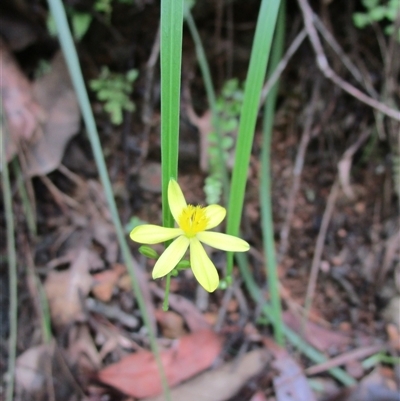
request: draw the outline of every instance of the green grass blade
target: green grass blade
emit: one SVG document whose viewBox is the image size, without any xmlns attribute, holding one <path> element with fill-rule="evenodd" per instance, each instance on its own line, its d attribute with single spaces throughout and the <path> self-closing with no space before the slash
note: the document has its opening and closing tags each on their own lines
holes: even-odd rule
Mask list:
<svg viewBox="0 0 400 401">
<path fill-rule="evenodd" d="M 283 345 L 283 331 L 281 311 L 281 307 L 275 250 L 273 223 L 271 183 L 271 146 L 276 100 L 278 92 L 278 81 L 270 90 L 265 106 L 263 120 L 263 135 L 261 157 L 260 182 L 260 205 L 264 252 L 266 259 L 266 271 L 268 282 L 269 293 L 271 301 L 272 311 L 274 315 L 274 328 L 275 338 L 278 344 Z M 276 69 L 283 55 L 285 30 L 285 1 L 282 1 L 279 13 L 275 35 L 271 53 L 271 58 L 268 70 L 268 77 Z"/>
<path fill-rule="evenodd" d="M 174 227 L 174 221 L 168 205 L 167 191 L 170 178 L 177 179 L 179 143 L 180 90 L 181 80 L 182 37 L 183 21 L 183 0 L 161 0 L 160 42 L 161 82 L 161 149 L 162 171 L 162 195 L 163 225 L 166 227 Z"/>
<path fill-rule="evenodd" d="M 17 183 L 18 191 L 20 195 L 24 212 L 26 219 L 27 226 L 30 233 L 34 238 L 37 232 L 36 219 L 35 212 L 29 199 L 28 192 L 26 187 L 26 183 L 25 181 L 17 158 L 14 158 L 12 162 L 12 166 Z"/>
<path fill-rule="evenodd" d="M 9 401 L 13 400 L 17 343 L 18 309 L 17 296 L 17 263 L 15 243 L 15 236 L 14 219 L 12 207 L 12 196 L 7 159 L 6 161 L 5 143 L 4 138 L 5 134 L 2 129 L 1 136 L 1 149 L 3 198 L 6 224 L 7 253 L 8 261 L 9 287 L 9 326 L 8 353 L 8 369 L 7 374 L 8 378 L 5 401 Z M 4 118 L 2 106 L 0 112 L 0 122 Z"/>
<path fill-rule="evenodd" d="M 247 175 L 256 122 L 262 86 L 266 73 L 266 69 L 277 18 L 280 2 L 279 0 L 263 0 L 261 6 L 258 17 L 254 41 L 251 53 L 250 63 L 246 81 L 244 97 L 239 127 L 236 149 L 235 164 L 232 175 L 231 190 L 228 206 L 227 233 L 236 236 L 238 235 L 242 212 Z M 227 278 L 229 281 L 232 274 L 233 260 L 233 254 L 228 254 Z"/>
<path fill-rule="evenodd" d="M 59 39 L 78 100 L 95 160 L 104 189 L 106 197 L 122 254 L 124 260 L 132 282 L 132 287 L 137 299 L 139 308 L 145 325 L 148 331 L 150 344 L 156 360 L 159 370 L 164 392 L 168 400 L 170 400 L 168 387 L 158 348 L 144 299 L 135 273 L 133 261 L 119 216 L 110 181 L 98 133 L 84 81 L 76 50 L 68 24 L 64 7 L 63 6 L 61 0 L 48 0 L 49 6 L 57 27 Z"/>
</svg>

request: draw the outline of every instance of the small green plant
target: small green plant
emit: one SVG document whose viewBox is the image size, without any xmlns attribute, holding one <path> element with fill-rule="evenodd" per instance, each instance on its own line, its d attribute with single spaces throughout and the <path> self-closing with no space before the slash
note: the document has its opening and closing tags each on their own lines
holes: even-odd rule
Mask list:
<svg viewBox="0 0 400 401">
<path fill-rule="evenodd" d="M 79 11 L 70 6 L 65 7 L 71 26 L 73 36 L 76 41 L 80 41 L 88 30 L 93 20 L 93 12 Z M 111 15 L 113 10 L 112 2 L 116 0 L 96 0 L 92 7 L 93 11 L 103 14 L 107 23 L 110 23 L 111 19 Z M 52 14 L 49 14 L 46 22 L 48 31 L 52 37 L 57 35 L 57 28 Z M 134 5 L 134 0 L 118 0 L 119 4 Z"/>
<path fill-rule="evenodd" d="M 362 5 L 366 8 L 366 12 L 358 12 L 353 14 L 353 22 L 356 27 L 361 29 L 375 22 L 379 22 L 385 19 L 389 20 L 391 22 L 384 28 L 384 32 L 388 35 L 393 34 L 395 27 L 395 21 L 400 11 L 400 0 L 389 0 L 385 1 L 381 0 L 362 0 Z M 400 28 L 397 33 L 397 38 L 400 42 Z"/>
<path fill-rule="evenodd" d="M 237 79 L 231 79 L 226 82 L 216 103 L 218 118 L 217 125 L 220 131 L 221 143 L 221 147 L 223 151 L 223 158 L 228 167 L 232 168 L 233 158 L 233 151 L 235 143 L 235 137 L 239 122 L 239 118 L 243 96 L 243 91 Z M 217 145 L 218 136 L 216 132 L 211 132 L 208 137 L 209 145 L 208 152 L 209 166 L 209 174 L 205 180 L 204 190 L 206 195 L 206 201 L 210 204 L 219 203 L 222 191 L 222 184 L 221 171 L 219 166 L 218 143 Z"/>
<path fill-rule="evenodd" d="M 99 77 L 90 81 L 89 84 L 91 89 L 96 92 L 97 99 L 104 103 L 103 108 L 110 115 L 111 121 L 114 125 L 118 125 L 122 123 L 124 110 L 131 112 L 135 110 L 135 104 L 131 101 L 129 96 L 132 92 L 133 88 L 132 84 L 136 79 L 138 75 L 137 70 L 132 69 L 123 74 L 110 72 L 109 68 L 103 65 Z"/>
<path fill-rule="evenodd" d="M 93 18 L 90 13 L 77 11 L 71 7 L 66 7 L 66 11 L 71 25 L 71 29 L 73 36 L 76 41 L 80 41 L 88 30 Z M 51 36 L 57 36 L 57 27 L 53 15 L 49 14 L 46 22 L 48 31 Z"/>
</svg>

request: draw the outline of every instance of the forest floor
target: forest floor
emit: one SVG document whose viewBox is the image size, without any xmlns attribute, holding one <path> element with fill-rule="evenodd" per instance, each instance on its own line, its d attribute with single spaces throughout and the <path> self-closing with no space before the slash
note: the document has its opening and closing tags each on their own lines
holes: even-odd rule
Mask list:
<svg viewBox="0 0 400 401">
<path fill-rule="evenodd" d="M 288 340 L 284 349 L 276 346 L 270 325 L 243 285 L 239 270 L 235 268 L 235 282 L 228 290 L 207 294 L 198 285 L 190 271 L 172 279 L 169 312 L 162 311 L 164 280 L 151 280 L 152 262 L 139 255 L 137 243 L 129 242 L 140 284 L 173 389 L 172 400 L 214 401 L 365 400 L 400 400 L 400 245 L 399 208 L 393 171 L 393 133 L 400 128 L 326 79 L 316 65 L 314 53 L 307 38 L 291 58 L 281 77 L 271 151 L 273 216 L 284 323 L 327 359 L 316 364 Z M 18 163 L 10 163 L 18 268 L 18 321 L 16 383 L 16 400 L 161 400 L 157 367 L 148 351 L 149 340 L 127 270 L 122 261 L 110 214 L 64 61 L 60 55 L 56 39 L 50 37 L 44 25 L 45 8 L 38 2 L 17 6 L 8 0 L 1 7 L 2 88 L 21 90 L 11 106 L 3 99 L 8 126 L 5 148 L 9 160 L 16 154 L 25 180 L 28 202 L 21 196 Z M 139 221 L 161 224 L 159 67 L 157 61 L 158 2 L 141 0 L 130 6 L 114 1 L 110 23 L 99 11 L 94 13 L 88 30 L 77 46 L 86 82 L 99 76 L 102 66 L 122 74 L 133 68 L 139 72 L 131 98 L 136 110 L 123 112 L 123 122 L 115 126 L 92 90 L 90 96 L 118 208 L 126 233 Z M 245 79 L 259 2 L 204 1 L 193 9 L 218 90 L 230 78 Z M 200 163 L 209 152 L 203 139 L 211 123 L 203 84 L 189 32 L 184 29 L 183 48 L 179 183 L 189 203 L 205 204 L 204 181 L 207 175 Z M 353 3 L 338 0 L 315 9 L 324 24 L 375 89 L 385 83 L 388 60 L 380 57 L 374 29 L 358 30 L 352 23 Z M 259 195 L 261 126 L 256 131 L 249 170 L 242 224 L 243 238 L 251 244 L 249 259 L 253 276 L 268 300 L 262 239 Z M 9 334 L 7 248 L 2 242 L 1 275 L 0 367 L 6 371 L 9 352 L 7 338 Z M 304 25 L 297 3 L 288 1 L 286 48 L 290 46 Z M 327 51 L 333 70 L 356 85 L 336 54 Z M 342 369 L 349 381 L 347 387 L 328 372 L 335 367 Z M 69 4 L 75 12 L 93 10 L 84 0 Z M 222 275 L 224 259 L 221 252 L 210 253 Z M 51 322 L 48 328 L 41 325 L 48 306 Z M 38 75 L 39 66 L 51 66 L 50 75 Z M 22 121 L 12 120 L 10 110 L 19 110 Z M 304 308 L 307 298 L 312 303 L 306 322 Z M 392 75 L 399 91 L 399 71 Z M 3 397 L 7 383 L 5 376 L 0 391 Z"/>
</svg>

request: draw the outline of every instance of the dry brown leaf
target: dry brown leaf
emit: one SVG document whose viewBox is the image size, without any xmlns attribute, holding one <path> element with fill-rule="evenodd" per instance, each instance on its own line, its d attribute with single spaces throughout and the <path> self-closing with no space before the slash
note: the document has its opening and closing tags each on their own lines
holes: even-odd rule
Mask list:
<svg viewBox="0 0 400 401">
<path fill-rule="evenodd" d="M 262 391 L 258 391 L 251 397 L 250 401 L 268 401 L 265 395 Z"/>
<path fill-rule="evenodd" d="M 206 319 L 191 301 L 181 296 L 176 294 L 170 293 L 169 298 L 169 303 L 170 307 L 179 313 L 184 319 L 187 325 L 191 331 L 195 332 L 204 329 L 209 329 L 211 326 Z M 161 299 L 163 299 L 164 295 L 164 291 L 160 288 L 154 283 L 150 284 L 151 291 Z"/>
<path fill-rule="evenodd" d="M 219 368 L 206 372 L 191 380 L 171 390 L 171 398 L 175 401 L 223 401 L 228 399 L 235 395 L 248 381 L 251 377 L 260 373 L 265 367 L 269 358 L 265 350 L 259 349 L 248 353 L 234 361 L 226 363 Z M 161 396 L 149 398 L 142 401 L 165 401 L 165 396 Z"/>
<path fill-rule="evenodd" d="M 31 396 L 40 394 L 44 392 L 46 388 L 47 375 L 51 376 L 51 362 L 54 352 L 54 343 L 49 344 L 43 344 L 30 348 L 17 357 L 16 363 L 15 376 L 17 394 L 29 393 Z M 50 365 L 46 364 L 50 361 Z"/>
<path fill-rule="evenodd" d="M 317 401 L 301 368 L 284 349 L 279 349 L 274 352 L 276 358 L 272 365 L 280 372 L 280 375 L 274 378 L 273 381 L 276 399 L 278 401 Z"/>
<path fill-rule="evenodd" d="M 184 336 L 174 342 L 171 348 L 161 352 L 161 357 L 169 385 L 173 386 L 189 378 L 210 367 L 213 362 L 221 350 L 222 342 L 220 337 L 211 330 L 202 330 L 202 331 Z M 120 361 L 101 370 L 98 374 L 98 380 L 115 388 L 128 395 L 139 398 L 154 396 L 161 393 L 162 388 L 157 365 L 153 354 L 149 351 L 144 351 L 127 356 Z"/>
<path fill-rule="evenodd" d="M 60 272 L 56 271 L 51 272 L 48 276 L 45 283 L 45 288 L 53 321 L 56 326 L 62 327 L 72 322 L 83 318 L 82 301 L 89 293 L 92 283 L 92 277 L 89 273 L 89 251 L 84 248 L 77 251 L 75 258 L 69 269 Z"/>
<path fill-rule="evenodd" d="M 120 279 L 120 275 L 117 271 L 113 270 L 106 270 L 99 273 L 93 275 L 93 279 L 94 281 L 92 291 L 93 295 L 99 300 L 106 302 L 110 301 L 115 287 Z"/>
<path fill-rule="evenodd" d="M 40 105 L 47 113 L 46 119 L 43 125 L 43 135 L 35 142 L 28 147 L 26 154 L 27 169 L 26 173 L 30 176 L 41 175 L 45 175 L 57 168 L 60 164 L 67 144 L 71 137 L 77 133 L 80 125 L 80 115 L 78 102 L 70 79 L 68 70 L 63 57 L 60 51 L 52 60 L 50 73 L 43 76 L 36 81 L 33 88 L 34 94 Z"/>
<path fill-rule="evenodd" d="M 330 330 L 310 321 L 308 321 L 305 326 L 305 333 L 304 333 L 306 341 L 308 342 L 320 351 L 324 351 L 333 350 L 337 352 L 346 348 L 350 342 L 350 337 L 342 333 Z M 283 319 L 286 325 L 296 332 L 301 332 L 301 319 L 288 310 L 283 315 Z"/>
<path fill-rule="evenodd" d="M 101 357 L 95 345 L 91 334 L 87 325 L 75 325 L 69 332 L 69 336 L 68 359 L 71 365 L 79 367 L 81 372 L 86 372 L 96 370 L 101 366 Z"/>
<path fill-rule="evenodd" d="M 1 129 L 4 135 L 3 142 L 5 150 L 6 160 L 8 161 L 16 154 L 20 141 L 30 141 L 33 137 L 40 127 L 40 121 L 43 120 L 44 114 L 43 110 L 34 98 L 31 84 L 22 72 L 12 55 L 5 44 L 0 37 L 0 66 L 1 70 L 0 89 L 3 106 L 7 123 L 5 128 L 2 123 Z"/>
<path fill-rule="evenodd" d="M 172 311 L 165 311 L 159 310 L 155 310 L 155 316 L 157 320 L 161 327 L 163 336 L 167 338 L 173 339 L 178 338 L 187 333 L 184 327 L 184 322 L 183 317 Z"/>
</svg>

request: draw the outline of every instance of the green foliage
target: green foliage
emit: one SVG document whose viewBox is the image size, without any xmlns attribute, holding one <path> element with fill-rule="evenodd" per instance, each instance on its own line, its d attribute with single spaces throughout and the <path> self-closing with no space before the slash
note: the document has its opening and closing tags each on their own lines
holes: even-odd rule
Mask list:
<svg viewBox="0 0 400 401">
<path fill-rule="evenodd" d="M 66 12 L 71 25 L 71 28 L 73 36 L 76 41 L 80 41 L 84 36 L 88 30 L 93 20 L 93 12 L 88 12 L 78 11 L 72 7 L 66 7 Z M 110 23 L 112 11 L 113 11 L 112 3 L 117 0 L 96 0 L 93 6 L 93 11 L 104 14 L 106 21 Z M 57 29 L 54 18 L 50 12 L 46 22 L 48 31 L 52 37 L 57 35 Z M 118 0 L 119 4 L 134 5 L 134 0 Z"/>
<path fill-rule="evenodd" d="M 76 41 L 80 41 L 86 33 L 92 21 L 92 16 L 90 13 L 77 11 L 71 7 L 67 7 L 66 12 L 70 21 L 73 36 Z M 51 36 L 57 36 L 57 26 L 54 19 L 53 15 L 49 14 L 46 22 L 48 31 Z"/>
<path fill-rule="evenodd" d="M 114 125 L 118 125 L 122 123 L 124 110 L 131 112 L 135 110 L 135 104 L 131 101 L 129 96 L 132 92 L 133 88 L 132 85 L 138 75 L 137 69 L 131 69 L 125 73 L 127 74 L 113 73 L 104 65 L 98 78 L 91 80 L 89 84 L 91 89 L 96 92 L 97 98 L 100 101 L 104 103 L 103 109 L 110 115 L 111 121 Z"/>
<path fill-rule="evenodd" d="M 223 151 L 223 160 L 228 165 L 235 142 L 234 137 L 239 125 L 239 118 L 243 96 L 243 91 L 237 79 L 231 79 L 226 82 L 216 102 L 217 118 L 219 118 L 216 125 L 220 128 L 221 147 Z M 211 132 L 208 137 L 209 143 L 208 153 L 209 161 L 209 174 L 205 181 L 204 189 L 206 196 L 206 200 L 208 204 L 220 203 L 222 189 L 222 183 L 221 170 L 219 162 L 218 136 L 216 132 Z"/>
<path fill-rule="evenodd" d="M 361 29 L 373 23 L 382 21 L 386 19 L 391 22 L 385 27 L 384 32 L 388 35 L 393 34 L 394 30 L 394 23 L 400 10 L 400 0 L 362 0 L 362 5 L 366 8 L 366 12 L 358 12 L 353 14 L 353 22 L 356 27 Z M 400 41 L 400 30 L 399 28 L 397 39 Z"/>
</svg>

